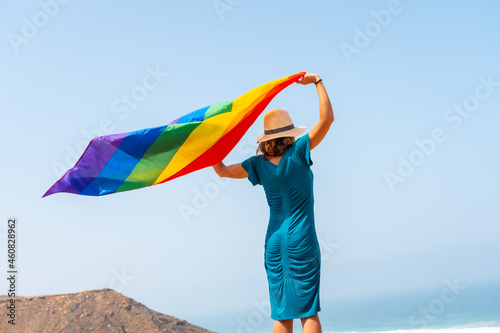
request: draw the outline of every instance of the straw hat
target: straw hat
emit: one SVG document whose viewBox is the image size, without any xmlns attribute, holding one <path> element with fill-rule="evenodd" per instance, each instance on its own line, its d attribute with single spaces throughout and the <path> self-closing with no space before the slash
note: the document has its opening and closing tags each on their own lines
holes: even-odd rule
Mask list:
<svg viewBox="0 0 500 333">
<path fill-rule="evenodd" d="M 306 127 L 295 127 L 292 120 L 290 116 L 286 110 L 274 109 L 265 114 L 264 119 L 264 133 L 258 137 L 257 142 L 258 143 L 281 137 L 294 137 L 299 135 L 303 133 Z"/>
</svg>

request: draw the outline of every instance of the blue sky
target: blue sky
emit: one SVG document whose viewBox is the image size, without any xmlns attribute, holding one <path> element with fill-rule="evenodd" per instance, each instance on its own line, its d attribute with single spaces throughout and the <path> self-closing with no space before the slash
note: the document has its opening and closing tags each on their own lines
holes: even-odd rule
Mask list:
<svg viewBox="0 0 500 333">
<path fill-rule="evenodd" d="M 6 219 L 12 216 L 19 218 L 19 294 L 42 295 L 112 287 L 154 309 L 198 323 L 203 315 L 247 308 L 269 296 L 263 264 L 263 248 L 268 212 L 263 191 L 246 180 L 219 180 L 209 168 L 162 185 L 99 198 L 62 194 L 40 199 L 47 189 L 58 179 L 93 135 L 105 132 L 116 133 L 163 125 L 190 111 L 219 102 L 228 101 L 261 84 L 301 71 L 317 72 L 322 77 L 333 104 L 336 120 L 325 141 L 312 152 L 315 180 L 316 226 L 323 251 L 321 299 L 347 298 L 442 286 L 444 279 L 458 279 L 469 286 L 500 278 L 497 258 L 500 248 L 499 168 L 500 82 L 499 5 L 490 1 L 463 2 L 399 1 L 215 1 L 85 2 L 41 1 L 1 2 L 0 98 L 2 145 L 2 225 L 0 242 L 5 245 Z M 318 119 L 317 95 L 313 86 L 292 85 L 277 96 L 267 108 L 287 108 L 297 125 L 312 127 Z M 255 139 L 263 129 L 261 117 L 225 161 L 238 163 L 255 153 Z M 146 77 L 155 71 L 154 89 L 140 90 Z M 188 206 L 197 214 L 182 214 Z M 8 289 L 5 281 L 0 284 L 2 290 Z M 133 93 L 136 99 L 126 104 Z"/>
</svg>

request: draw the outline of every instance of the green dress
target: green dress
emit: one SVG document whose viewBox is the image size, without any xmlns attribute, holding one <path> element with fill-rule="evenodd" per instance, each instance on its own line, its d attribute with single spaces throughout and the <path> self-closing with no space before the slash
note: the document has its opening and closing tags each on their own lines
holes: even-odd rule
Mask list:
<svg viewBox="0 0 500 333">
<path fill-rule="evenodd" d="M 265 240 L 265 267 L 268 279 L 272 319 L 281 320 L 310 317 L 320 311 L 319 293 L 320 275 L 320 250 L 315 228 L 313 207 L 314 203 L 313 192 L 313 175 L 310 168 L 313 163 L 310 157 L 310 146 L 309 135 L 305 135 L 297 140 L 292 146 L 285 151 L 281 158 L 278 166 L 260 156 L 254 156 L 242 162 L 242 167 L 247 171 L 249 181 L 254 185 L 263 185 L 270 211 L 269 223 Z"/>
</svg>

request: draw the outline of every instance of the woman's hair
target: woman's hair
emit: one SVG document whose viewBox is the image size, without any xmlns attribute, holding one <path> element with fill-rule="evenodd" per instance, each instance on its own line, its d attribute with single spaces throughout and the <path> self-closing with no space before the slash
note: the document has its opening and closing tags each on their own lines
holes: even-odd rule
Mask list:
<svg viewBox="0 0 500 333">
<path fill-rule="evenodd" d="M 295 137 L 281 137 L 265 141 L 260 143 L 257 149 L 257 156 L 260 152 L 264 158 L 268 159 L 269 157 L 280 156 L 285 152 L 285 150 L 292 146 L 295 141 Z"/>
</svg>

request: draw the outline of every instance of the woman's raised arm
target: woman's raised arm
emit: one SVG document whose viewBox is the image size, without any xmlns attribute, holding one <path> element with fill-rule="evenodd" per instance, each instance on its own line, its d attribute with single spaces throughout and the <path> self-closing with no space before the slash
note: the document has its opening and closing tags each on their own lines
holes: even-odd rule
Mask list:
<svg viewBox="0 0 500 333">
<path fill-rule="evenodd" d="M 306 73 L 297 83 L 305 85 L 315 83 L 318 94 L 319 99 L 319 103 L 320 115 L 319 120 L 309 133 L 310 143 L 310 150 L 314 149 L 323 139 L 329 131 L 330 127 L 334 120 L 334 116 L 332 106 L 325 88 L 321 79 L 318 74 Z"/>
<path fill-rule="evenodd" d="M 218 164 L 213 166 L 214 169 L 217 174 L 221 177 L 234 178 L 239 179 L 248 177 L 248 175 L 244 168 L 241 165 L 241 163 L 231 165 L 227 166 L 222 163 L 222 162 Z"/>
</svg>

